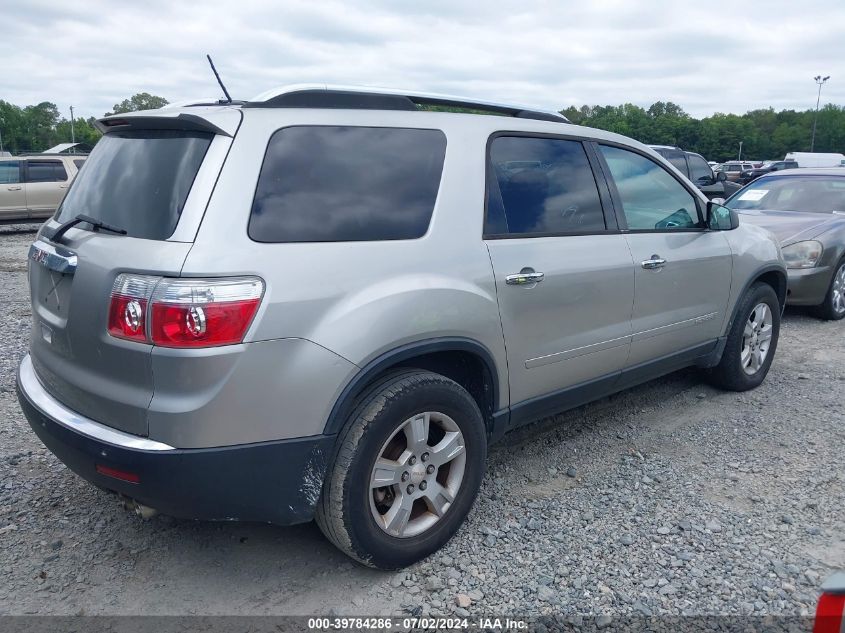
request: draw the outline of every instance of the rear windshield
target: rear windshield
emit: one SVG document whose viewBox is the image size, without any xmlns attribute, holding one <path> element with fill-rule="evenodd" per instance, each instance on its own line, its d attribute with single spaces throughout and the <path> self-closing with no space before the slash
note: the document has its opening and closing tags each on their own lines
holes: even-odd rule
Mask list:
<svg viewBox="0 0 845 633">
<path fill-rule="evenodd" d="M 270 139 L 258 182 L 249 225 L 249 236 L 257 242 L 321 242 L 413 239 L 421 237 L 428 229 L 439 187 L 447 140 L 441 131 L 420 129 L 334 126 L 298 126 L 278 130 Z"/>
<path fill-rule="evenodd" d="M 81 170 L 59 209 L 56 220 L 64 222 L 83 214 L 125 230 L 130 237 L 160 240 L 168 238 L 174 231 L 193 182 L 212 139 L 212 134 L 192 131 L 172 130 L 143 130 L 108 133 L 100 140 L 87 160 L 85 169 Z"/>
</svg>

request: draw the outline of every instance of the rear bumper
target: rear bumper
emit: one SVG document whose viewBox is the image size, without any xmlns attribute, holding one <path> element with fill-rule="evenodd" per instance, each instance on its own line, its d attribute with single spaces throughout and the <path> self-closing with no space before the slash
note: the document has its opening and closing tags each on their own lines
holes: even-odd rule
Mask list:
<svg viewBox="0 0 845 633">
<path fill-rule="evenodd" d="M 817 268 L 803 269 L 788 269 L 788 287 L 787 304 L 794 305 L 813 306 L 821 304 L 825 299 L 830 283 L 833 272 L 829 266 L 822 266 Z"/>
<path fill-rule="evenodd" d="M 17 384 L 18 399 L 31 427 L 48 449 L 77 474 L 100 487 L 120 493 L 171 516 L 194 519 L 259 521 L 285 525 L 312 520 L 335 436 L 320 436 L 215 448 L 183 449 L 119 431 L 85 418 L 67 409 L 44 389 L 34 371 L 30 358 L 26 355 L 19 368 Z M 104 475 L 97 471 L 97 465 L 137 476 L 137 483 Z"/>
</svg>

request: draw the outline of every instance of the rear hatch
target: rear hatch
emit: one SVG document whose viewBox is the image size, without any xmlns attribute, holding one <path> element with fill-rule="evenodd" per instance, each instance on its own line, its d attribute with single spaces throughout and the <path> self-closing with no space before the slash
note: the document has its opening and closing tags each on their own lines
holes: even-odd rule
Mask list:
<svg viewBox="0 0 845 633">
<path fill-rule="evenodd" d="M 110 298 L 116 277 L 123 272 L 168 276 L 179 275 L 241 116 L 236 110 L 226 109 L 228 114 L 218 115 L 222 128 L 192 114 L 187 117 L 172 112 L 159 117 L 149 115 L 106 120 L 107 132 L 96 146 L 53 219 L 43 226 L 30 251 L 29 276 L 33 314 L 31 356 L 39 379 L 54 397 L 84 416 L 134 434 L 147 435 L 147 410 L 153 394 L 150 345 L 114 338 L 107 333 Z M 54 238 L 63 223 L 76 219 L 80 214 L 125 232 L 121 235 L 83 222 Z"/>
</svg>

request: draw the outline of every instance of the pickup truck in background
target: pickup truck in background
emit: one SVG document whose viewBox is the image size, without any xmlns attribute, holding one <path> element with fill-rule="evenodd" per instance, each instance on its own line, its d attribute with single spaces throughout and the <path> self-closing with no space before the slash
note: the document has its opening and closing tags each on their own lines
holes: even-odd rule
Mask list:
<svg viewBox="0 0 845 633">
<path fill-rule="evenodd" d="M 650 145 L 652 149 L 665 158 L 691 181 L 708 199 L 721 198 L 726 199 L 742 187 L 730 181 L 726 173 L 721 171 L 715 173 L 707 161 L 699 154 L 685 151 L 677 147 L 657 145 Z"/>
</svg>

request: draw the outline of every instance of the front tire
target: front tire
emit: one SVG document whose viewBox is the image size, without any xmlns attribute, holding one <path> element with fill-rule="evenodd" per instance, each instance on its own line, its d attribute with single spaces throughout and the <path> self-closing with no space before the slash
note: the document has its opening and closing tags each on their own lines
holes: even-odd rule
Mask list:
<svg viewBox="0 0 845 633">
<path fill-rule="evenodd" d="M 409 370 L 393 374 L 378 381 L 365 392 L 341 433 L 337 455 L 327 474 L 316 515 L 317 524 L 328 539 L 346 554 L 366 565 L 382 569 L 399 569 L 422 559 L 439 549 L 456 533 L 472 506 L 484 475 L 487 450 L 487 440 L 482 415 L 476 402 L 468 392 L 455 382 L 441 375 L 421 370 Z"/>
<path fill-rule="evenodd" d="M 845 318 L 845 257 L 838 264 L 833 276 L 827 293 L 824 302 L 815 308 L 813 311 L 817 317 L 827 320 L 839 320 Z"/>
<path fill-rule="evenodd" d="M 775 292 L 768 284 L 758 282 L 753 284 L 740 301 L 734 321 L 728 334 L 725 348 L 719 364 L 711 370 L 709 375 L 712 382 L 721 388 L 734 391 L 745 391 L 755 388 L 761 384 L 767 375 L 775 354 L 778 341 L 781 316 L 781 307 Z"/>
</svg>

